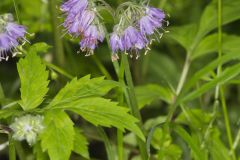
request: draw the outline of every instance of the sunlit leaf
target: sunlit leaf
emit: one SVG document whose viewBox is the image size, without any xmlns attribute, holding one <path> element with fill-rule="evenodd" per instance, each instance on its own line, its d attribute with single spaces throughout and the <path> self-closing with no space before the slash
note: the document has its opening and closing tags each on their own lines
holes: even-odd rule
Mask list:
<svg viewBox="0 0 240 160">
<path fill-rule="evenodd" d="M 21 99 L 20 104 L 24 110 L 28 110 L 33 109 L 37 107 L 41 104 L 44 99 L 44 97 L 48 90 L 48 85 L 49 81 L 48 80 L 48 71 L 46 71 L 46 67 L 41 61 L 40 57 L 39 57 L 34 53 L 29 52 L 26 56 L 26 57 L 20 60 L 17 65 L 18 70 L 21 82 Z"/>
<path fill-rule="evenodd" d="M 109 100 L 103 98 L 95 97 L 97 98 L 92 97 L 90 98 L 84 98 L 67 103 L 63 104 L 58 104 L 51 108 L 52 109 L 62 109 L 69 110 L 75 112 L 81 116 L 88 121 L 97 126 L 99 125 L 109 127 L 113 126 L 120 129 L 120 130 L 124 131 L 125 128 L 131 131 L 132 131 L 143 140 L 145 140 L 144 136 L 142 132 L 136 123 L 139 121 L 134 117 L 132 116 L 127 112 L 129 111 L 127 108 L 118 106 L 116 102 L 112 102 Z"/>
<path fill-rule="evenodd" d="M 119 85 L 117 82 L 112 81 L 108 80 L 104 80 L 104 77 L 90 79 L 90 75 L 84 77 L 79 79 L 75 78 L 70 82 L 62 89 L 60 91 L 55 97 L 51 103 L 50 102 L 50 106 L 58 105 L 58 104 L 62 103 L 66 103 L 71 102 L 78 99 L 83 98 L 98 96 L 102 96 L 106 94 L 113 88 Z"/>
<path fill-rule="evenodd" d="M 79 128 L 75 128 L 74 146 L 74 150 L 73 148 L 74 152 L 75 152 L 84 157 L 84 158 L 88 158 L 89 160 L 88 144 L 88 142 L 86 138 L 82 133 L 82 132 Z"/>
<path fill-rule="evenodd" d="M 45 123 L 45 128 L 43 132 L 40 136 L 41 140 L 41 146 L 44 152 L 47 151 L 51 160 L 68 160 L 72 151 L 74 147 L 74 137 L 75 135 L 74 130 L 73 123 L 66 113 L 62 111 L 56 111 L 52 112 L 48 112 L 45 114 L 44 125 Z"/>
</svg>

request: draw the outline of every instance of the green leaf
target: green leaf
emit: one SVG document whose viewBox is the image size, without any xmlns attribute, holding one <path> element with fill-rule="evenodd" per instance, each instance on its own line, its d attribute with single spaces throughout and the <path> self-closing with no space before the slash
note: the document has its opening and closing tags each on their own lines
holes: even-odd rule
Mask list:
<svg viewBox="0 0 240 160">
<path fill-rule="evenodd" d="M 210 137 L 209 138 L 207 143 L 206 146 L 208 149 L 211 156 L 213 160 L 220 160 L 218 159 L 230 160 L 232 159 L 226 146 L 225 146 L 220 138 L 220 132 L 217 128 L 213 128 L 211 132 L 212 132 Z"/>
<path fill-rule="evenodd" d="M 181 148 L 179 146 L 172 144 L 166 147 L 163 147 L 162 149 L 158 151 L 158 159 L 165 160 L 181 160 L 182 152 Z"/>
<path fill-rule="evenodd" d="M 207 54 L 217 52 L 218 48 L 218 43 L 216 43 L 218 40 L 218 34 L 211 34 L 203 39 L 196 48 L 192 57 L 193 60 Z M 223 34 L 223 44 L 222 49 L 223 47 L 223 53 L 231 53 L 235 52 L 236 53 L 240 52 L 240 46 L 239 44 L 240 38 L 239 36 Z"/>
<path fill-rule="evenodd" d="M 44 152 L 47 151 L 51 160 L 68 160 L 73 149 L 74 145 L 74 137 L 75 135 L 74 130 L 73 123 L 66 113 L 62 112 L 64 111 L 59 111 L 55 110 L 54 112 L 48 112 L 45 114 L 44 125 L 45 123 L 45 128 L 43 132 L 42 132 L 40 136 L 41 140 L 41 146 Z"/>
<path fill-rule="evenodd" d="M 201 17 L 200 25 L 198 35 L 200 35 L 202 37 L 204 36 L 211 31 L 216 28 L 218 23 L 217 22 L 217 1 L 213 1 L 210 5 L 208 5 Z M 222 5 L 223 7 L 222 15 L 223 19 L 223 24 L 226 24 L 236 20 L 240 18 L 240 1 L 236 0 L 224 0 Z"/>
<path fill-rule="evenodd" d="M 149 73 L 148 77 L 152 77 L 155 79 L 157 78 L 160 83 L 165 85 L 168 86 L 170 87 L 168 88 L 172 88 L 177 85 L 178 81 L 178 79 L 180 76 L 180 71 L 175 61 L 166 54 L 162 53 L 160 53 L 156 50 L 151 50 L 149 55 L 148 55 L 151 63 L 149 63 Z M 150 80 L 152 80 L 151 78 Z"/>
<path fill-rule="evenodd" d="M 174 126 L 174 128 L 173 128 L 176 133 L 188 144 L 192 151 L 193 155 L 196 160 L 206 160 L 205 155 L 204 153 L 203 155 L 202 149 L 200 145 L 199 146 L 197 141 L 196 143 L 196 141 L 193 137 L 192 138 L 190 134 L 181 127 L 179 126 Z"/>
<path fill-rule="evenodd" d="M 36 143 L 33 148 L 33 152 L 35 156 L 35 159 L 38 160 L 48 160 L 49 159 L 46 153 L 42 151 L 42 149 L 40 143 Z"/>
<path fill-rule="evenodd" d="M 86 138 L 82 133 L 82 132 L 79 128 L 75 128 L 74 146 L 74 150 L 73 148 L 74 152 L 75 152 L 84 157 L 85 158 L 89 159 L 88 144 L 88 142 Z"/>
<path fill-rule="evenodd" d="M 205 128 L 208 127 L 210 120 L 211 122 L 212 116 L 212 115 L 208 113 L 207 112 L 200 109 L 189 109 L 186 107 L 184 107 L 184 109 L 182 113 L 176 118 L 175 122 L 191 126 L 193 128 L 198 130 L 202 130 L 205 126 Z"/>
<path fill-rule="evenodd" d="M 127 108 L 118 106 L 117 103 L 111 101 L 103 98 L 95 97 L 91 97 L 89 98 L 84 98 L 67 103 L 53 106 L 51 109 L 64 109 L 69 110 L 75 112 L 81 116 L 88 121 L 97 126 L 100 125 L 107 127 L 113 126 L 123 131 L 124 131 L 125 128 L 131 131 L 132 131 L 143 140 L 145 140 L 145 138 L 139 127 L 137 125 L 138 120 L 134 117 L 129 114 Z"/>
<path fill-rule="evenodd" d="M 7 108 L 5 109 L 1 109 L 0 112 L 0 119 L 5 119 L 17 114 L 21 112 L 21 111 L 18 110 L 13 108 Z"/>
<path fill-rule="evenodd" d="M 192 44 L 197 32 L 197 25 L 195 24 L 190 24 L 186 25 L 177 27 L 174 27 L 170 28 L 170 37 L 177 41 L 180 44 L 187 50 L 189 50 L 189 49 Z"/>
<path fill-rule="evenodd" d="M 237 64 L 228 68 L 223 72 L 218 77 L 207 83 L 203 85 L 196 90 L 187 95 L 182 99 L 181 98 L 181 102 L 183 102 L 191 100 L 201 95 L 210 89 L 215 87 L 217 84 L 222 85 L 235 77 L 240 73 L 240 64 Z"/>
<path fill-rule="evenodd" d="M 62 89 L 59 92 L 55 97 L 52 102 L 51 102 L 49 107 L 60 104 L 61 103 L 66 103 L 70 102 L 83 98 L 98 96 L 102 96 L 106 94 L 113 88 L 119 85 L 118 82 L 116 82 L 108 80 L 104 80 L 104 77 L 102 77 L 90 79 L 90 75 L 88 75 L 84 77 L 79 79 L 75 78 Z"/>
<path fill-rule="evenodd" d="M 187 91 L 192 87 L 196 85 L 197 81 L 201 79 L 203 77 L 207 75 L 211 72 L 215 70 L 213 69 L 216 69 L 219 64 L 224 64 L 232 60 L 238 59 L 240 58 L 240 54 L 232 53 L 227 54 L 223 55 L 220 59 L 217 59 L 213 61 L 206 66 L 201 69 L 198 71 L 192 76 L 191 75 L 191 79 L 186 82 L 188 83 L 185 83 L 185 85 L 183 89 L 183 93 L 185 93 Z"/>
<path fill-rule="evenodd" d="M 17 67 L 19 74 L 21 82 L 21 100 L 19 103 L 24 110 L 28 110 L 33 109 L 37 107 L 41 104 L 44 99 L 44 97 L 48 90 L 48 87 L 47 87 L 49 83 L 48 78 L 48 71 L 46 71 L 46 67 L 41 61 L 40 57 L 38 56 L 34 53 L 28 53 L 24 59 L 22 59 L 18 62 Z"/>
<path fill-rule="evenodd" d="M 141 108 L 152 103 L 152 102 L 160 99 L 168 103 L 171 103 L 173 99 L 174 96 L 170 89 L 161 86 L 156 84 L 147 84 L 149 85 L 135 87 L 135 91 L 137 98 L 140 109 Z"/>
<path fill-rule="evenodd" d="M 43 42 L 38 42 L 40 43 L 36 43 L 32 45 L 31 45 L 28 52 L 31 53 L 36 53 L 36 54 L 40 52 L 46 53 L 47 52 L 49 48 L 50 48 L 52 47 L 47 44 Z"/>
</svg>

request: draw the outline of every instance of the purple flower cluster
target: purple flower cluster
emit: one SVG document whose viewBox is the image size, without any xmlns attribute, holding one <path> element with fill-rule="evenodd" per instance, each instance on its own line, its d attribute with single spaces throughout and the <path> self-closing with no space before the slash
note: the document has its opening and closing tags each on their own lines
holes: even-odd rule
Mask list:
<svg viewBox="0 0 240 160">
<path fill-rule="evenodd" d="M 121 31 L 120 27 L 118 27 L 122 24 L 118 24 L 114 29 L 114 32 L 111 34 L 110 41 L 111 48 L 113 52 L 113 58 L 111 59 L 115 60 L 118 58 L 116 54 L 119 51 L 125 51 L 125 53 L 134 51 L 136 55 L 137 59 L 139 56 L 139 51 L 142 49 L 147 48 L 150 42 L 150 36 L 154 34 L 155 34 L 155 32 L 159 33 L 158 29 L 162 27 L 163 19 L 164 21 L 165 16 L 164 12 L 159 9 L 151 7 L 145 7 L 145 15 L 140 18 L 135 26 L 130 25 L 130 26 L 125 27 L 125 29 Z"/>
<path fill-rule="evenodd" d="M 25 37 L 24 37 L 27 32 L 25 27 L 21 25 L 19 25 L 12 21 L 13 20 L 8 21 L 8 19 L 6 19 L 0 18 L 0 61 L 3 60 L 8 60 L 9 56 L 8 57 L 8 52 L 14 50 L 12 49 L 16 49 L 16 47 L 20 45 L 19 41 L 24 41 L 26 40 Z"/>
<path fill-rule="evenodd" d="M 66 29 L 68 33 L 75 37 L 80 37 L 81 39 L 80 43 L 80 47 L 82 51 L 87 51 L 88 54 L 93 54 L 93 52 L 97 46 L 98 42 L 103 42 L 105 35 L 104 29 L 102 25 L 99 22 L 96 11 L 94 8 L 89 7 L 88 0 L 69 0 L 61 5 L 61 10 L 66 14 L 66 18 L 63 25 Z"/>
</svg>

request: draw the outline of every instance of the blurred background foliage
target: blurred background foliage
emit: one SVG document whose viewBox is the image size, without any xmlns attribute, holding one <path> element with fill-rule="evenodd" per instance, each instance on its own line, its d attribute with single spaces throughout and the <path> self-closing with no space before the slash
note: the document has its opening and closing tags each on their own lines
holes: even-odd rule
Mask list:
<svg viewBox="0 0 240 160">
<path fill-rule="evenodd" d="M 170 23 L 169 27 L 164 28 L 171 32 L 164 34 L 161 43 L 154 43 L 149 54 L 145 56 L 141 56 L 139 60 L 131 59 L 131 64 L 136 90 L 138 100 L 147 133 L 156 125 L 164 122 L 169 110 L 169 104 L 175 99 L 171 88 L 176 88 L 181 74 L 187 52 L 191 51 L 190 46 L 196 38 L 199 30 L 203 33 L 200 37 L 198 44 L 191 56 L 192 63 L 190 68 L 190 72 L 187 79 L 191 79 L 196 72 L 217 58 L 217 19 L 216 5 L 213 5 L 214 10 L 205 11 L 206 7 L 210 4 L 216 4 L 216 1 L 206 0 L 151 0 L 150 5 L 163 9 L 169 15 L 167 19 Z M 184 105 L 177 112 L 175 122 L 180 125 L 173 124 L 174 132 L 170 135 L 165 131 L 164 127 L 155 129 L 152 137 L 151 150 L 155 158 L 167 160 L 190 159 L 203 160 L 207 159 L 222 160 L 232 159 L 231 154 L 229 157 L 229 146 L 221 108 L 214 108 L 214 84 L 209 92 L 196 93 L 198 98 L 197 101 L 190 97 Z M 117 80 L 111 60 L 110 51 L 106 41 L 97 48 L 94 56 L 89 57 L 85 57 L 83 53 L 77 53 L 79 49 L 78 40 L 72 39 L 66 35 L 61 39 L 63 47 L 64 58 L 63 62 L 59 61 L 58 53 L 55 53 L 54 31 L 57 29 L 53 27 L 53 19 L 57 17 L 52 16 L 49 0 L 16 0 L 19 10 L 19 17 L 22 23 L 28 28 L 28 32 L 35 35 L 27 37 L 31 44 L 26 44 L 26 48 L 32 44 L 43 42 L 47 43 L 51 47 L 45 52 L 41 52 L 41 56 L 48 61 L 58 65 L 72 75 L 79 77 L 90 74 L 94 77 L 103 75 L 102 71 L 98 65 L 102 63 L 114 79 Z M 224 10 L 227 14 L 223 16 L 224 22 L 228 24 L 223 27 L 223 49 L 224 53 L 231 53 L 240 54 L 240 20 L 240 4 L 239 0 L 225 0 L 226 4 L 231 4 Z M 239 75 L 230 81 L 226 76 L 227 85 L 225 88 L 225 96 L 227 104 L 233 139 L 236 144 L 236 153 L 240 160 L 240 148 L 234 138 L 240 136 L 239 128 L 240 126 L 240 111 L 239 107 L 240 101 Z M 17 58 L 11 58 L 6 62 L 4 61 L 0 63 L 0 81 L 2 85 L 5 96 L 16 100 L 19 95 L 19 88 L 20 83 L 16 67 Z M 90 156 L 99 159 L 106 159 L 106 153 L 104 149 L 103 144 L 92 127 L 84 122 L 78 122 L 83 126 L 85 134 L 90 142 L 89 148 Z M 56 72 L 51 69 L 51 75 L 52 81 L 50 85 L 50 91 L 47 98 L 51 98 L 68 80 Z M 136 144 L 132 134 L 125 135 L 125 154 L 137 158 L 138 151 L 134 149 Z M 16 16 L 12 0 L 1 0 L 0 5 L 0 14 L 7 13 L 12 13 Z M 201 77 L 194 84 L 196 89 L 209 80 L 211 76 L 208 74 Z M 114 20 L 107 12 L 102 13 L 106 21 L 110 33 Z M 106 0 L 111 6 L 115 8 L 125 0 Z M 108 129 L 108 134 L 113 144 L 116 139 L 114 129 Z M 58 24 L 57 28 L 61 29 L 62 16 L 59 12 L 57 16 Z M 229 61 L 223 67 L 237 63 L 237 59 L 236 61 Z M 6 154 L 3 150 L 0 154 L 0 159 L 4 159 Z M 62 1 L 58 0 L 56 6 L 54 6 L 57 10 Z M 24 144 L 26 154 L 31 150 Z M 64 36 L 64 31 L 60 33 Z"/>
</svg>

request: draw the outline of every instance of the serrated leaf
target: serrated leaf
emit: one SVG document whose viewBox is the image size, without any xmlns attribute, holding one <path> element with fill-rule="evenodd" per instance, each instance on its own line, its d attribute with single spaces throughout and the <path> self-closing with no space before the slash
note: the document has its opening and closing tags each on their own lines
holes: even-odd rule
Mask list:
<svg viewBox="0 0 240 160">
<path fill-rule="evenodd" d="M 132 131 L 143 140 L 145 140 L 145 138 L 142 132 L 138 126 L 137 125 L 138 120 L 127 112 L 129 111 L 127 108 L 118 106 L 117 103 L 111 101 L 103 98 L 95 97 L 91 97 L 89 98 L 84 98 L 67 103 L 53 106 L 51 109 L 62 109 L 69 110 L 75 112 L 91 123 L 97 126 L 99 125 L 107 127 L 109 127 L 113 126 L 123 131 L 124 131 L 125 128 L 131 131 Z"/>
<path fill-rule="evenodd" d="M 48 78 L 48 71 L 46 71 L 46 67 L 41 61 L 40 57 L 38 56 L 34 53 L 28 53 L 25 58 L 21 59 L 20 60 L 17 65 L 17 67 L 21 82 L 21 90 L 20 88 L 21 94 L 21 100 L 19 103 L 24 110 L 28 110 L 33 109 L 37 107 L 41 104 L 44 99 L 44 97 L 48 90 L 48 87 L 47 87 L 49 83 Z"/>
<path fill-rule="evenodd" d="M 216 43 L 218 40 L 218 34 L 211 34 L 203 39 L 199 44 L 195 50 L 193 56 L 192 54 L 192 58 L 193 60 L 198 58 L 204 55 L 211 53 L 217 52 L 218 48 L 218 43 Z M 233 53 L 233 52 L 237 53 L 240 51 L 240 47 L 239 44 L 240 38 L 239 36 L 223 34 L 223 46 L 222 44 L 223 53 Z"/>
<path fill-rule="evenodd" d="M 79 128 L 75 128 L 74 144 L 74 150 L 73 148 L 74 152 L 75 152 L 84 157 L 85 158 L 89 159 L 88 144 L 88 142 L 86 138 L 82 133 L 82 132 Z"/>
<path fill-rule="evenodd" d="M 50 106 L 58 105 L 58 104 L 62 103 L 66 103 L 71 102 L 75 100 L 77 100 L 81 98 L 91 97 L 98 96 L 102 96 L 106 94 L 113 88 L 119 85 L 117 82 L 112 81 L 108 80 L 104 80 L 104 77 L 102 77 L 90 79 L 90 75 L 88 75 L 84 77 L 79 79 L 75 78 L 70 82 L 62 89 L 58 93 L 50 104 Z"/>
<path fill-rule="evenodd" d="M 152 103 L 152 102 L 160 99 L 168 103 L 170 103 L 173 99 L 173 94 L 170 89 L 161 86 L 156 84 L 150 84 L 143 86 L 139 86 L 135 87 L 135 92 L 137 97 L 139 108 L 141 108 Z"/>
<path fill-rule="evenodd" d="M 74 138 L 75 134 L 74 131 L 73 123 L 66 113 L 62 112 L 64 111 L 58 111 L 56 110 L 53 112 L 50 111 L 45 114 L 44 121 L 45 130 L 42 132 L 40 136 L 41 142 L 41 146 L 44 152 L 47 151 L 49 156 L 51 160 L 68 160 L 73 149 L 74 145 Z"/>
</svg>

